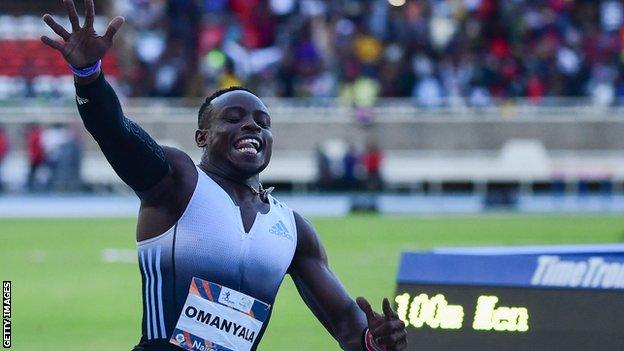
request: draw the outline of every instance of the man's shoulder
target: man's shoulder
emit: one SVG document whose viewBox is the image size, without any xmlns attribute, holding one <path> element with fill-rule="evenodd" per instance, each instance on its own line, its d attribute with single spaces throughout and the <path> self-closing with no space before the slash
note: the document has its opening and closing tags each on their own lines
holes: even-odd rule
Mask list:
<svg viewBox="0 0 624 351">
<path fill-rule="evenodd" d="M 172 167 L 180 165 L 181 166 L 194 166 L 193 161 L 188 154 L 181 150 L 175 147 L 163 145 L 162 148 L 164 152 L 165 156 Z"/>
<path fill-rule="evenodd" d="M 293 210 L 292 210 L 294 222 L 298 236 L 316 236 L 316 231 L 313 226 L 310 220 Z"/>
<path fill-rule="evenodd" d="M 168 207 L 173 204 L 177 208 L 188 202 L 195 186 L 197 178 L 197 174 L 195 166 L 191 158 L 183 151 L 177 148 L 163 145 L 162 148 L 170 169 L 167 175 L 158 183 L 150 189 L 141 193 L 139 197 L 141 197 L 143 205 L 162 207 L 160 206 Z"/>
<path fill-rule="evenodd" d="M 163 151 L 171 169 L 170 173 L 171 181 L 169 186 L 175 188 L 176 191 L 181 190 L 178 188 L 182 187 L 186 188 L 190 186 L 194 188 L 197 181 L 197 170 L 195 164 L 189 155 L 185 152 L 175 147 L 167 146 L 163 146 Z"/>
</svg>

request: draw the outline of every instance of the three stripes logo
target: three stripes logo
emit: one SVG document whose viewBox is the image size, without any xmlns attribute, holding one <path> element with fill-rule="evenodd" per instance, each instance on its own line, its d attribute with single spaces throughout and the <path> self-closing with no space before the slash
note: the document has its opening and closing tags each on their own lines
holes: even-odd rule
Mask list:
<svg viewBox="0 0 624 351">
<path fill-rule="evenodd" d="M 157 246 L 155 249 L 151 247 L 147 249 L 140 250 L 139 257 L 139 263 L 141 271 L 143 275 L 144 291 L 145 311 L 144 315 L 147 332 L 147 337 L 149 340 L 167 338 L 165 326 L 164 316 L 162 287 L 163 285 L 161 267 L 161 246 Z"/>
<path fill-rule="evenodd" d="M 291 241 L 293 241 L 293 237 L 292 237 L 284 223 L 280 220 L 272 226 L 269 230 L 270 233 L 287 239 Z"/>
</svg>

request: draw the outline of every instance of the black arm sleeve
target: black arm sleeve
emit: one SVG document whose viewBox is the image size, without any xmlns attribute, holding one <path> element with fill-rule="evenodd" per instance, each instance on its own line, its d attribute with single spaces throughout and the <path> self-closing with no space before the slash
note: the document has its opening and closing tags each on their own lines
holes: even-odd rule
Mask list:
<svg viewBox="0 0 624 351">
<path fill-rule="evenodd" d="M 76 85 L 76 99 L 80 115 L 88 132 L 93 136 L 103 152 L 106 158 L 120 178 L 136 192 L 147 190 L 154 186 L 169 173 L 169 164 L 162 149 L 139 125 L 125 117 L 118 99 L 113 89 L 104 78 L 104 74 L 100 73 L 99 77 L 93 82 L 86 85 Z"/>
</svg>

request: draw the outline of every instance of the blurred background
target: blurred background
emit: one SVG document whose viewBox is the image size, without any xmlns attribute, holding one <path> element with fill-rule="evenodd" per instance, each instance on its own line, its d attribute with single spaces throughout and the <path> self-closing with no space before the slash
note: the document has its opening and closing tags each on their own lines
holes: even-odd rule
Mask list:
<svg viewBox="0 0 624 351">
<path fill-rule="evenodd" d="M 220 88 L 242 84 L 261 96 L 271 111 L 275 141 L 271 166 L 260 175 L 265 185 L 277 185 L 276 196 L 313 220 L 327 245 L 333 267 L 352 293 L 378 300 L 392 293 L 400 251 L 443 245 L 459 245 L 612 242 L 624 240 L 624 160 L 624 2 L 612 0 L 359 0 L 98 0 L 95 27 L 102 33 L 111 17 L 121 14 L 127 19 L 102 67 L 117 91 L 127 116 L 142 125 L 159 143 L 179 147 L 199 161 L 200 150 L 193 145 L 198 110 L 203 98 Z M 55 35 L 39 18 L 48 11 L 69 28 L 62 5 L 56 0 L 25 0 L 0 3 L 0 218 L 1 275 L 16 280 L 15 301 L 27 310 L 45 311 L 38 317 L 15 312 L 15 349 L 34 350 L 66 337 L 78 338 L 77 350 L 89 345 L 105 350 L 122 349 L 137 339 L 140 313 L 139 280 L 132 229 L 139 204 L 128 187 L 121 183 L 82 126 L 75 106 L 73 79 L 61 56 L 39 42 L 40 35 Z M 265 342 L 266 349 L 337 349 L 298 298 L 287 279 Z M 110 330 L 114 340 L 98 334 L 98 327 Z M 79 283 L 88 296 L 70 285 Z M 51 292 L 42 301 L 41 291 Z"/>
</svg>

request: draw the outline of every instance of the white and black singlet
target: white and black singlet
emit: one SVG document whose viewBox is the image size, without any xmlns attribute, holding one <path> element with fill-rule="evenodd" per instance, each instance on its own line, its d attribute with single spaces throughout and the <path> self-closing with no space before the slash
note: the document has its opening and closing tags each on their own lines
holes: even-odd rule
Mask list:
<svg viewBox="0 0 624 351">
<path fill-rule="evenodd" d="M 293 258 L 297 243 L 297 234 L 293 211 L 269 195 L 270 210 L 266 214 L 258 213 L 249 232 L 245 232 L 240 211 L 226 191 L 197 167 L 198 177 L 194 191 L 185 211 L 174 226 L 159 236 L 138 242 L 138 258 L 142 280 L 143 317 L 141 343 L 135 350 L 181 350 L 169 342 L 188 295 L 191 282 L 194 277 L 227 287 L 272 305 L 282 281 Z M 268 322 L 268 318 L 260 333 L 254 338 L 252 350 L 256 349 Z"/>
</svg>

